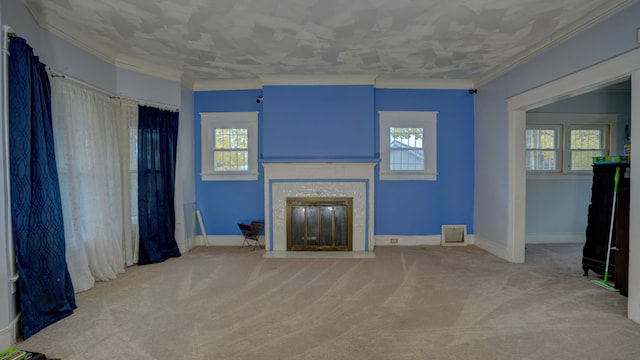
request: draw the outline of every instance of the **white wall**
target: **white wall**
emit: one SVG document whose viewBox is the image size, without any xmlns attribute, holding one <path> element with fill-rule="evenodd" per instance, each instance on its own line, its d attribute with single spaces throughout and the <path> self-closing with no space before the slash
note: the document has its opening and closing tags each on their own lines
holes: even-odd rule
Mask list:
<svg viewBox="0 0 640 360">
<path fill-rule="evenodd" d="M 640 254 L 640 212 L 640 170 L 638 166 L 631 166 L 630 192 L 630 203 L 629 250 L 630 254 L 629 265 L 628 314 L 629 318 L 640 323 Z M 640 70 L 636 70 L 632 75 L 632 97 L 631 102 L 632 106 L 631 115 L 632 121 L 631 134 L 632 139 L 640 139 Z M 632 157 L 640 158 L 640 147 L 636 146 L 635 149 L 632 145 Z"/>
<path fill-rule="evenodd" d="M 526 243 L 575 243 L 580 242 L 584 243 L 587 220 L 588 206 L 590 202 L 591 193 L 592 177 L 588 176 L 583 176 L 572 180 L 534 178 L 526 180 Z"/>
<path fill-rule="evenodd" d="M 557 176 L 532 175 L 528 174 L 526 186 L 526 243 L 559 243 L 580 242 L 584 243 L 588 208 L 591 196 L 592 175 L 576 175 L 565 178 Z M 612 132 L 613 139 L 611 154 L 623 154 L 623 146 L 627 141 L 624 130 L 626 125 L 630 125 L 630 91 L 623 90 L 631 84 L 627 81 L 625 86 L 617 86 L 589 92 L 585 94 L 562 100 L 553 103 L 530 111 L 527 113 L 594 114 L 614 114 L 618 117 L 616 125 Z"/>
<path fill-rule="evenodd" d="M 65 40 L 39 27 L 21 0 L 0 0 L 0 18 L 3 24 L 10 25 L 17 35 L 25 39 L 44 63 L 55 73 L 59 73 L 115 95 L 132 98 L 155 104 L 164 104 L 168 108 L 181 109 L 177 156 L 178 160 L 177 169 L 180 173 L 180 183 L 176 184 L 176 197 L 185 204 L 195 203 L 195 187 L 193 163 L 193 139 L 194 135 L 193 124 L 193 93 L 191 84 L 182 86 L 181 82 L 155 77 L 116 67 L 115 65 L 77 47 Z M 16 317 L 15 300 L 10 293 L 10 283 L 8 277 L 7 266 L 0 267 L 0 350 L 9 347 L 15 340 L 15 323 L 12 322 Z M 7 254 L 8 238 L 5 232 L 8 209 L 4 179 L 6 175 L 4 169 L 0 181 L 0 224 L 2 241 L 0 247 L 1 264 L 8 264 Z M 184 252 L 191 247 L 181 248 Z"/>
<path fill-rule="evenodd" d="M 2 146 L 0 149 L 0 165 L 2 168 L 2 175 L 0 178 L 0 230 L 0 265 L 0 297 L 0 350 L 9 347 L 15 340 L 15 325 L 14 321 L 17 315 L 15 308 L 16 299 L 12 292 L 12 282 L 10 281 L 11 271 L 10 259 L 8 246 L 11 239 L 10 228 L 10 208 L 9 197 L 10 191 L 9 184 L 6 180 L 6 172 L 8 168 L 8 158 L 9 154 L 5 151 L 5 126 L 8 120 L 5 116 L 4 101 L 0 102 L 0 114 L 1 118 L 0 125 L 0 143 Z M 5 58 L 3 54 L 0 64 L 0 68 L 4 68 Z M 5 97 L 4 89 L 0 87 L 0 98 Z M 2 19 L 3 11 L 2 3 L 0 3 L 0 19 Z M 0 79 L 4 85 L 4 72 L 1 73 Z M 0 21 L 0 25 L 4 25 L 4 21 Z M 5 43 L 1 46 L 4 50 Z"/>
<path fill-rule="evenodd" d="M 196 208 L 195 187 L 194 148 L 194 92 L 189 88 L 182 86 L 180 93 L 182 105 L 180 111 L 180 118 L 176 167 L 176 182 L 175 187 L 176 216 L 178 223 L 176 227 L 176 237 L 180 250 L 183 252 L 187 251 L 195 246 L 195 213 Z"/>
<path fill-rule="evenodd" d="M 618 63 L 615 58 L 637 48 L 636 33 L 640 16 L 640 3 L 635 3 L 624 11 L 598 24 L 559 46 L 552 49 L 493 81 L 479 87 L 476 102 L 476 178 L 475 239 L 476 243 L 495 254 L 511 261 L 525 261 L 517 252 L 512 251 L 516 244 L 523 243 L 524 231 L 520 223 L 524 217 L 523 202 L 527 200 L 524 196 L 524 170 L 520 154 L 510 155 L 519 151 L 518 145 L 524 147 L 524 111 L 508 113 L 506 100 L 520 93 L 531 93 L 534 88 L 546 83 L 554 83 L 556 79 L 566 76 L 574 80 L 571 74 L 598 64 L 600 70 L 600 63 Z M 630 266 L 629 283 L 629 317 L 635 321 L 640 321 L 640 271 L 635 272 Z M 630 263 L 638 262 L 640 256 L 634 255 L 635 239 L 640 234 L 633 225 L 630 229 Z M 634 188 L 632 179 L 631 202 L 640 201 L 640 189 Z M 613 67 L 607 68 L 611 73 L 609 80 L 620 79 L 621 75 Z M 544 94 L 536 93 L 540 100 L 535 106 L 544 105 Z M 632 214 L 631 224 L 638 223 L 637 213 Z M 639 114 L 632 109 L 632 125 Z M 562 94 L 567 95 L 572 89 L 562 89 Z M 638 126 L 632 126 L 632 131 L 637 131 Z M 601 86 L 593 82 L 586 85 Z M 583 92 L 589 89 L 579 88 Z"/>
<path fill-rule="evenodd" d="M 509 201 L 515 196 L 509 192 L 513 185 L 509 182 L 511 166 L 523 166 L 515 161 L 509 165 L 509 141 L 514 140 L 508 136 L 509 118 L 506 101 L 510 97 L 630 50 L 637 46 L 635 39 L 640 13 L 640 4 L 634 4 L 614 17 L 608 19 L 585 31 L 559 46 L 555 47 L 504 75 L 486 84 L 479 86 L 475 104 L 476 128 L 475 148 L 476 156 L 474 230 L 475 240 L 478 245 L 506 259 L 515 261 L 508 246 L 509 241 L 514 235 L 510 229 L 514 221 L 512 212 L 513 202 Z"/>
<path fill-rule="evenodd" d="M 167 109 L 174 110 L 180 107 L 181 101 L 181 86 L 180 82 L 150 76 L 132 71 L 127 69 L 115 68 L 116 90 L 117 95 L 156 103 L 162 107 L 166 106 Z"/>
</svg>

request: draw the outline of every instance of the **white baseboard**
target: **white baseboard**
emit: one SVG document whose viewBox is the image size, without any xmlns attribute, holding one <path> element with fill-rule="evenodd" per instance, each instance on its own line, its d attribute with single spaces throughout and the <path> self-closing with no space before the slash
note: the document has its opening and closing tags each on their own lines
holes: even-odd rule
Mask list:
<svg viewBox="0 0 640 360">
<path fill-rule="evenodd" d="M 435 245 L 440 245 L 441 241 L 441 236 L 439 235 L 374 235 L 374 246 L 386 246 L 390 245 L 395 246 Z M 241 246 L 243 243 L 243 237 L 240 235 L 207 235 L 207 241 L 209 246 Z M 195 246 L 208 246 L 206 245 L 202 236 L 195 236 Z M 474 244 L 473 235 L 467 235 L 467 240 L 469 244 Z M 398 239 L 398 243 L 391 243 L 390 240 L 392 238 Z M 261 236 L 261 243 L 263 244 L 264 238 Z"/>
<path fill-rule="evenodd" d="M 197 246 L 201 246 L 198 243 L 203 241 L 198 241 L 198 239 L 202 237 L 200 236 L 193 236 L 189 238 L 188 238 L 183 242 L 178 242 L 178 246 L 181 253 L 185 253 L 190 251 L 192 249 Z"/>
<path fill-rule="evenodd" d="M 441 238 L 439 234 L 437 235 L 374 235 L 374 246 L 402 246 L 425 245 L 440 245 Z M 393 242 L 395 238 L 398 242 Z"/>
<path fill-rule="evenodd" d="M 242 246 L 244 239 L 243 235 L 208 235 L 205 244 L 205 239 L 201 236 L 197 236 L 195 242 L 196 246 Z M 264 246 L 264 237 L 260 236 L 260 241 Z"/>
<path fill-rule="evenodd" d="M 525 244 L 541 244 L 564 243 L 584 243 L 586 240 L 586 236 L 584 232 L 560 232 L 556 233 L 527 233 L 525 236 Z"/>
<path fill-rule="evenodd" d="M 0 330 L 0 349 L 5 349 L 13 347 L 17 342 L 19 336 L 19 332 L 18 323 L 19 323 L 21 314 L 17 314 L 15 318 L 10 322 L 8 326 Z"/>
<path fill-rule="evenodd" d="M 498 257 L 510 262 L 513 262 L 513 259 L 510 257 L 506 246 L 502 247 L 495 244 L 479 237 L 474 237 L 474 245 Z"/>
<path fill-rule="evenodd" d="M 435 235 L 374 235 L 374 242 L 375 246 L 405 246 L 428 245 L 441 245 L 441 234 Z M 474 244 L 473 235 L 468 234 L 467 237 L 467 244 Z M 392 239 L 397 239 L 397 242 L 392 242 Z"/>
</svg>

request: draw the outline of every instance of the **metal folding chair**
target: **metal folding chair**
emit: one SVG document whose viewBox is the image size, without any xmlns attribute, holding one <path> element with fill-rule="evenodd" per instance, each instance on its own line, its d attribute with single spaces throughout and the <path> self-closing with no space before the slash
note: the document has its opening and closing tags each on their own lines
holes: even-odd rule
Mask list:
<svg viewBox="0 0 640 360">
<path fill-rule="evenodd" d="M 239 229 L 244 237 L 243 243 L 241 247 L 247 246 L 251 247 L 252 251 L 257 247 L 264 248 L 264 247 L 260 242 L 259 238 L 262 232 L 263 227 L 263 223 L 253 221 L 251 225 L 243 224 L 238 224 Z"/>
</svg>

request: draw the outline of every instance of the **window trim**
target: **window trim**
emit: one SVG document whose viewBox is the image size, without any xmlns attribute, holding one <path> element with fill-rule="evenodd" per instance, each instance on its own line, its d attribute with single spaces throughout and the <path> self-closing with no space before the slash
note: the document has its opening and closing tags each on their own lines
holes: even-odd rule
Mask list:
<svg viewBox="0 0 640 360">
<path fill-rule="evenodd" d="M 555 147 L 557 162 L 558 164 L 555 170 L 525 170 L 531 174 L 557 174 L 562 172 L 563 165 L 564 161 L 564 148 L 563 128 L 561 124 L 527 124 L 525 131 L 530 129 L 549 130 L 554 130 L 556 133 L 556 149 Z M 526 148 L 526 140 L 525 143 L 525 153 L 530 150 L 535 150 L 533 149 Z"/>
<path fill-rule="evenodd" d="M 258 180 L 259 175 L 258 166 L 258 112 L 205 112 L 200 113 L 201 121 L 201 181 L 247 181 Z M 248 171 L 214 171 L 212 166 L 213 156 L 213 141 L 212 137 L 207 135 L 213 134 L 215 129 L 221 128 L 244 128 L 248 129 L 248 150 L 249 154 L 248 167 Z"/>
<path fill-rule="evenodd" d="M 564 155 L 563 161 L 566 166 L 567 172 L 572 173 L 579 174 L 583 173 L 592 174 L 592 170 L 571 170 L 571 160 L 574 149 L 571 148 L 570 144 L 571 130 L 600 130 L 606 132 L 604 139 L 604 147 L 600 149 L 609 153 L 601 156 L 606 156 L 611 155 L 612 151 L 611 142 L 611 137 L 610 135 L 613 127 L 611 124 L 601 123 L 599 124 L 570 124 L 566 126 L 566 150 L 563 155 Z"/>
<path fill-rule="evenodd" d="M 438 112 L 432 111 L 379 111 L 379 136 L 380 157 L 379 176 L 380 180 L 420 180 L 433 181 L 437 180 L 437 116 Z M 424 160 L 424 170 L 390 170 L 390 127 L 424 128 L 423 149 L 425 153 Z"/>
<path fill-rule="evenodd" d="M 576 178 L 592 175 L 592 171 L 584 170 L 570 170 L 570 158 L 571 154 L 570 143 L 570 129 L 591 128 L 595 126 L 604 126 L 607 131 L 605 138 L 607 145 L 606 149 L 609 153 L 604 156 L 611 154 L 616 147 L 618 115 L 609 113 L 535 113 L 527 112 L 525 129 L 530 128 L 530 125 L 540 126 L 538 125 L 560 126 L 561 132 L 561 168 L 557 171 L 526 171 L 527 179 L 553 179 L 551 178 L 562 179 Z"/>
</svg>

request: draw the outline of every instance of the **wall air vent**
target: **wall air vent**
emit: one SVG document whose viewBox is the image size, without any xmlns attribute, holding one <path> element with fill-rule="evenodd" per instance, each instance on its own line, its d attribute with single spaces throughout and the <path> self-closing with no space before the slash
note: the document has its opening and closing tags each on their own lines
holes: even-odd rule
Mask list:
<svg viewBox="0 0 640 360">
<path fill-rule="evenodd" d="M 467 245 L 467 230 L 466 225 L 441 225 L 441 246 L 458 246 Z"/>
</svg>

